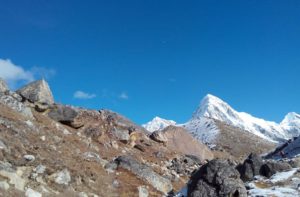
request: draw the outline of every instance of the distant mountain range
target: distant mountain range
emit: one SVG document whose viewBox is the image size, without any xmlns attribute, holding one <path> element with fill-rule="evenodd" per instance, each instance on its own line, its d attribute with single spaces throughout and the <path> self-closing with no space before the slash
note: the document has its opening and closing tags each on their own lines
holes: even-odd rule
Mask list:
<svg viewBox="0 0 300 197">
<path fill-rule="evenodd" d="M 189 121 L 183 124 L 177 124 L 172 120 L 167 120 L 157 117 L 151 121 L 143 125 L 143 127 L 152 132 L 156 130 L 160 130 L 170 125 L 175 125 L 184 127 L 198 139 L 206 143 L 213 143 L 214 139 L 217 137 L 220 130 L 215 122 L 217 121 L 230 126 L 238 128 L 244 131 L 255 135 L 270 142 L 282 142 L 286 140 L 299 135 L 300 133 L 300 115 L 294 112 L 288 113 L 281 123 L 277 123 L 258 118 L 244 112 L 239 112 L 235 110 L 228 104 L 219 98 L 209 94 L 203 98 L 199 106 L 195 111 Z"/>
</svg>

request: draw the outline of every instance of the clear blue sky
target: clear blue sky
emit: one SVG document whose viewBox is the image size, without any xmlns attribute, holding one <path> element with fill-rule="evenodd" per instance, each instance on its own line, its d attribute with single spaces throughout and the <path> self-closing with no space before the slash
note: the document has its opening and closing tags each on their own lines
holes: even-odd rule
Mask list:
<svg viewBox="0 0 300 197">
<path fill-rule="evenodd" d="M 239 111 L 245 111 L 262 118 L 279 122 L 288 111 L 300 112 L 300 1 L 296 0 L 282 1 L 273 0 L 225 1 L 211 1 L 144 0 L 96 1 L 30 0 L 24 1 L 0 0 L 0 59 L 8 59 L 28 72 L 34 67 L 43 68 L 50 84 L 57 102 L 82 106 L 96 109 L 107 108 L 120 112 L 138 123 L 144 123 L 157 115 L 180 122 L 188 120 L 202 98 L 208 93 L 214 94 L 226 101 Z M 90 99 L 73 99 L 74 92 L 78 90 L 89 93 Z M 46 73 L 54 70 L 50 76 Z"/>
</svg>

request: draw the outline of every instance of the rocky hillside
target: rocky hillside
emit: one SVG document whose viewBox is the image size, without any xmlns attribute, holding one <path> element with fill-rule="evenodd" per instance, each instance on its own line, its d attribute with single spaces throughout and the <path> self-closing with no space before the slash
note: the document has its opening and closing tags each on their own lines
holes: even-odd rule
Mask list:
<svg viewBox="0 0 300 197">
<path fill-rule="evenodd" d="M 82 197 L 111 196 L 137 196 L 141 197 L 152 196 L 163 196 L 177 191 L 187 183 L 191 174 L 196 169 L 206 160 L 211 159 L 212 155 L 205 145 L 201 145 L 202 149 L 207 150 L 207 154 L 186 154 L 188 149 L 182 144 L 183 148 L 176 148 L 179 138 L 172 140 L 167 136 L 169 143 L 154 140 L 148 136 L 148 132 L 143 128 L 135 124 L 120 114 L 107 110 L 89 110 L 71 106 L 55 104 L 49 85 L 43 80 L 34 82 L 14 92 L 9 90 L 4 81 L 0 79 L 0 196 L 26 196 L 30 197 L 51 196 L 77 196 Z"/>
</svg>

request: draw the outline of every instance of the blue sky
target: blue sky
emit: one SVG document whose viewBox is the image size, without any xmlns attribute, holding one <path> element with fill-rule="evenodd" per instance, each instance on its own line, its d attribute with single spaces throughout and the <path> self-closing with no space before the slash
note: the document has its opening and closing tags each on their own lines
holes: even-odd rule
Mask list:
<svg viewBox="0 0 300 197">
<path fill-rule="evenodd" d="M 30 0 L 26 1 L 0 0 L 0 58 L 6 67 L 15 66 L 13 70 L 5 71 L 3 66 L 0 75 L 6 77 L 15 88 L 29 81 L 44 76 L 49 82 L 57 102 L 97 109 L 106 108 L 122 113 L 138 123 L 144 123 L 157 115 L 168 119 L 183 122 L 189 119 L 202 98 L 208 93 L 218 96 L 240 111 L 245 111 L 259 117 L 279 122 L 288 111 L 300 112 L 300 0 L 282 1 L 271 0 L 231 1 L 179 1 L 175 0 L 97 1 Z"/>
</svg>

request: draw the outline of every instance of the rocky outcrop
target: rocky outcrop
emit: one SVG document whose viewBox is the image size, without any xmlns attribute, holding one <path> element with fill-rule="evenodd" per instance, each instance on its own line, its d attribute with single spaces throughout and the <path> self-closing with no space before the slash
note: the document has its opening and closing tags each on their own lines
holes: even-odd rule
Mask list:
<svg viewBox="0 0 300 197">
<path fill-rule="evenodd" d="M 260 174 L 264 176 L 269 178 L 270 177 L 276 173 L 279 172 L 281 172 L 289 170 L 292 168 L 289 164 L 285 162 L 275 161 L 268 161 L 263 165 L 262 166 L 260 172 Z"/>
<path fill-rule="evenodd" d="M 226 197 L 230 196 L 235 197 L 247 197 L 247 192 L 238 172 L 229 161 L 225 160 L 216 159 L 211 161 L 203 166 L 192 176 L 190 184 L 188 186 L 188 197 Z"/>
<path fill-rule="evenodd" d="M 18 112 L 24 116 L 29 118 L 33 118 L 32 112 L 30 108 L 25 105 L 24 103 L 20 102 L 19 98 L 15 95 L 16 94 L 12 92 L 7 92 L 4 94 L 5 93 L 0 93 L 0 104 L 2 104 L 12 109 L 17 112 Z"/>
<path fill-rule="evenodd" d="M 12 109 L 17 112 L 21 113 L 24 116 L 29 118 L 33 118 L 33 116 L 30 108 L 28 107 L 23 103 L 22 102 L 22 97 L 18 94 L 12 91 L 10 91 L 7 85 L 4 80 L 0 78 L 0 104 L 2 104 Z"/>
<path fill-rule="evenodd" d="M 259 155 L 252 153 L 251 153 L 245 161 L 241 164 L 237 166 L 237 170 L 238 170 L 241 176 L 241 179 L 246 182 L 247 181 L 252 181 L 254 178 L 254 176 L 260 175 L 264 176 L 268 178 L 275 174 L 275 173 L 289 170 L 292 168 L 290 164 L 289 163 L 284 161 L 268 160 L 263 160 Z"/>
<path fill-rule="evenodd" d="M 0 92 L 5 92 L 9 90 L 9 89 L 5 81 L 1 78 L 0 79 Z"/>
<path fill-rule="evenodd" d="M 138 161 L 133 158 L 129 156 L 119 156 L 115 161 L 119 167 L 123 168 L 129 171 L 148 183 L 158 190 L 165 194 L 169 193 L 172 189 L 172 186 L 171 181 L 159 175 L 155 172 L 148 166 L 144 164 L 139 163 Z"/>
<path fill-rule="evenodd" d="M 192 173 L 194 171 L 200 167 L 202 163 L 198 158 L 192 155 L 183 155 L 185 156 L 180 156 L 175 158 L 170 161 L 170 165 L 166 167 L 170 170 L 174 171 L 180 176 L 190 176 Z"/>
<path fill-rule="evenodd" d="M 241 175 L 241 179 L 244 181 L 248 181 L 252 180 L 254 176 L 259 175 L 260 175 L 260 170 L 264 163 L 262 158 L 258 155 L 253 153 L 251 153 L 248 157 L 244 162 L 244 163 L 238 166 L 237 165 L 237 170 L 239 171 Z"/>
<path fill-rule="evenodd" d="M 59 122 L 63 124 L 65 124 L 74 128 L 79 128 L 83 126 L 83 123 L 79 121 L 78 122 L 76 118 L 79 114 L 79 111 L 73 107 L 61 105 L 54 105 L 49 109 L 48 116 L 54 120 Z"/>
<path fill-rule="evenodd" d="M 52 93 L 48 84 L 45 80 L 39 80 L 31 83 L 16 91 L 22 96 L 22 97 L 29 101 L 33 103 L 37 102 L 39 103 L 46 104 L 50 105 L 54 103 L 54 99 Z"/>
</svg>

